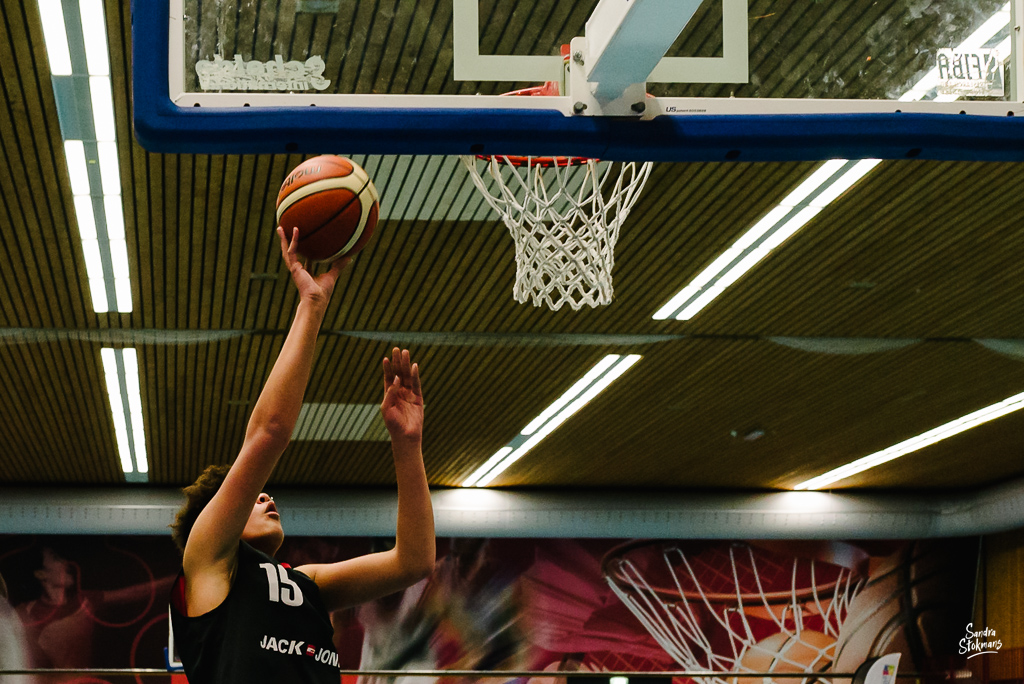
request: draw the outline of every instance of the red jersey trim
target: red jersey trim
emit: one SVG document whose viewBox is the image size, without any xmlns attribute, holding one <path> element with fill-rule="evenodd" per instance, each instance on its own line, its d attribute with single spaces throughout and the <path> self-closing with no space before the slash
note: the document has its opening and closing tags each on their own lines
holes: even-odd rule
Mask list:
<svg viewBox="0 0 1024 684">
<path fill-rule="evenodd" d="M 185 578 L 183 572 L 177 577 L 172 587 L 171 594 L 171 603 L 176 610 L 183 615 L 187 616 L 187 610 L 185 586 Z"/>
</svg>

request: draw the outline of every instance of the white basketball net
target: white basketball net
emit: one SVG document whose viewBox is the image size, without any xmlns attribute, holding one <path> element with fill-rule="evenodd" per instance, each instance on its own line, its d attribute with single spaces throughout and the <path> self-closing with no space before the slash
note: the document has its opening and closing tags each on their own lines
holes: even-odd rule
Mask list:
<svg viewBox="0 0 1024 684">
<path fill-rule="evenodd" d="M 586 304 L 593 307 L 610 303 L 613 295 L 612 274 L 615 247 L 620 229 L 651 171 L 652 162 L 608 164 L 586 159 L 579 165 L 541 165 L 529 157 L 521 166 L 511 162 L 509 157 L 495 157 L 485 160 L 463 155 L 462 160 L 485 199 L 501 216 L 515 240 L 517 269 L 513 298 L 523 304 L 530 298 L 534 306 L 545 304 L 554 311 L 567 304 L 576 311 Z M 481 164 L 493 182 L 488 185 L 480 172 Z M 606 188 L 606 182 L 616 173 L 618 178 Z M 489 185 L 498 189 L 498 195 L 492 192 Z"/>
<path fill-rule="evenodd" d="M 792 558 L 793 583 L 789 598 L 781 601 L 776 594 L 770 602 L 761 584 L 753 551 L 746 544 L 733 544 L 729 549 L 732 578 L 737 588 L 735 601 L 710 600 L 684 551 L 677 546 L 665 546 L 656 562 L 663 561 L 675 583 L 673 599 L 666 598 L 665 588 L 659 591 L 646 580 L 642 571 L 627 558 L 616 559 L 606 577 L 611 588 L 667 653 L 686 669 L 710 672 L 808 672 L 809 678 L 778 680 L 785 682 L 830 682 L 816 675 L 831 666 L 838 631 L 862 582 L 850 569 L 842 568 L 836 581 L 820 591 L 814 583 L 815 560 Z M 748 553 L 760 596 L 759 605 L 751 605 L 750 598 L 741 598 L 738 564 L 746 564 Z M 782 638 L 757 640 L 749 616 L 753 615 L 774 620 Z M 728 648 L 723 648 L 720 639 L 716 649 L 707 633 L 709 614 L 713 623 L 727 632 Z M 798 566 L 810 567 L 812 590 L 798 592 L 796 581 Z M 695 678 L 706 684 L 748 684 L 757 680 L 710 676 Z M 805 616 L 813 612 L 823 619 L 823 632 L 814 632 L 814 640 L 804 626 Z M 697 595 L 683 591 L 683 585 L 696 586 Z M 765 666 L 753 667 L 752 663 L 769 663 Z M 719 578 L 731 570 L 722 568 Z M 775 680 L 765 676 L 765 684 Z"/>
</svg>

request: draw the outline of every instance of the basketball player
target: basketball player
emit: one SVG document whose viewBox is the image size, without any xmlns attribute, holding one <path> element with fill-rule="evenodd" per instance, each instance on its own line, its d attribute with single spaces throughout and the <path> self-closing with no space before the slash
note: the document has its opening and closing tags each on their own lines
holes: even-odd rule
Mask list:
<svg viewBox="0 0 1024 684">
<path fill-rule="evenodd" d="M 289 244 L 283 229 L 278 228 L 282 253 L 301 298 L 288 335 L 250 417 L 243 445 L 231 468 L 211 467 L 185 492 L 188 500 L 173 525 L 176 542 L 183 548 L 183 569 L 171 595 L 174 638 L 190 684 L 338 683 L 338 667 L 329 612 L 399 591 L 426 577 L 434 568 L 435 550 L 433 516 L 421 453 L 423 406 L 418 366 L 410 363 L 409 352 L 397 349 L 383 363 L 385 391 L 381 409 L 391 440 L 398 485 L 398 516 L 395 548 L 340 562 L 306 565 L 293 569 L 273 559 L 284 538 L 274 499 L 261 491 L 288 443 L 297 420 L 313 358 L 316 338 L 338 277 L 350 259 L 336 260 L 325 273 L 312 277 L 297 257 L 298 229 L 294 230 Z"/>
</svg>

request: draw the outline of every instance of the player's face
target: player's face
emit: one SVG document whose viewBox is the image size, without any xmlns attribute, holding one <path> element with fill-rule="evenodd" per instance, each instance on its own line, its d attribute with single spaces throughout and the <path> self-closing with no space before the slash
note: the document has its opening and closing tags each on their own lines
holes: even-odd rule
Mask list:
<svg viewBox="0 0 1024 684">
<path fill-rule="evenodd" d="M 242 539 L 254 547 L 273 556 L 283 543 L 284 534 L 279 515 L 274 499 L 265 493 L 261 493 L 254 505 L 242 534 Z"/>
</svg>

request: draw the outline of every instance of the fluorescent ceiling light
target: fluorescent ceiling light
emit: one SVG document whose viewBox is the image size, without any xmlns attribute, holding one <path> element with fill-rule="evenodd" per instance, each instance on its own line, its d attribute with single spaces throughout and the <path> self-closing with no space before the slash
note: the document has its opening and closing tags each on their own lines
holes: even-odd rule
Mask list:
<svg viewBox="0 0 1024 684">
<path fill-rule="evenodd" d="M 813 490 L 822 488 L 884 463 L 913 452 L 995 419 L 1024 408 L 1024 393 L 1020 393 L 996 404 L 989 406 L 882 450 L 810 479 L 795 486 L 795 490 Z"/>
<path fill-rule="evenodd" d="M 91 195 L 74 195 L 73 200 L 80 238 L 82 241 L 89 240 L 95 241 L 97 237 L 93 204 Z"/>
<path fill-rule="evenodd" d="M 700 273 L 681 291 L 652 316 L 657 320 L 672 318 L 679 320 L 689 320 L 775 249 L 805 225 L 825 206 L 845 191 L 877 164 L 880 160 L 864 160 L 860 162 L 845 160 L 830 160 L 822 165 L 740 238 L 707 268 Z"/>
<path fill-rule="evenodd" d="M 816 207 L 803 207 L 792 217 L 755 248 L 749 251 L 733 266 L 720 275 L 719 279 L 709 288 L 703 291 L 675 317 L 679 320 L 687 320 L 704 308 L 740 277 L 763 259 L 779 245 L 794 234 L 822 210 Z"/>
<path fill-rule="evenodd" d="M 463 487 L 483 487 L 495 479 L 498 475 L 523 456 L 569 418 L 576 413 L 632 366 L 641 359 L 641 355 L 608 355 L 528 425 L 518 436 L 492 456 L 462 483 Z"/>
<path fill-rule="evenodd" d="M 108 397 L 114 424 L 116 442 L 123 472 L 127 473 L 135 471 L 131 456 L 131 447 L 128 439 L 127 426 L 125 418 L 125 407 L 120 386 L 120 376 L 117 366 L 115 350 L 110 348 L 102 348 L 101 353 Z"/>
<path fill-rule="evenodd" d="M 109 244 L 113 273 L 115 280 L 120 279 L 128 279 L 129 267 L 126 242 L 123 238 L 119 240 L 110 240 Z"/>
<path fill-rule="evenodd" d="M 834 201 L 844 192 L 875 168 L 882 161 L 877 159 L 865 159 L 858 162 L 807 204 L 812 207 L 823 208 Z"/>
<path fill-rule="evenodd" d="M 833 159 L 825 162 L 809 176 L 793 191 L 779 202 L 780 206 L 794 208 L 804 203 L 808 196 L 819 188 L 843 168 L 847 160 Z"/>
<path fill-rule="evenodd" d="M 108 240 L 125 240 L 124 222 L 122 201 L 120 195 L 104 195 L 104 215 Z"/>
<path fill-rule="evenodd" d="M 107 234 L 108 269 L 113 281 L 117 312 L 132 312 L 133 305 L 131 293 L 130 268 L 123 219 L 123 210 L 120 195 L 106 195 L 104 199 L 104 215 Z M 95 218 L 93 197 L 89 195 L 76 195 L 73 199 L 83 254 L 95 312 L 110 312 L 107 294 L 108 288 L 104 257 L 99 243 Z"/>
<path fill-rule="evenodd" d="M 132 308 L 131 282 L 126 276 L 125 278 L 115 278 L 114 282 L 115 296 L 117 307 L 117 311 L 121 313 L 130 313 Z"/>
<path fill-rule="evenodd" d="M 98 241 L 94 239 L 82 239 L 82 247 L 88 275 L 89 279 L 103 279 L 103 274 L 102 259 Z"/>
<path fill-rule="evenodd" d="M 79 3 L 85 47 L 88 72 L 90 76 L 109 76 L 109 63 L 106 36 L 106 28 L 103 9 L 101 0 L 79 0 Z"/>
<path fill-rule="evenodd" d="M 819 167 L 711 264 L 701 272 L 651 317 L 656 320 L 674 319 L 687 321 L 708 305 L 751 268 L 763 259 L 775 247 L 767 248 L 769 244 L 779 245 L 786 238 L 776 239 L 780 224 L 792 235 L 793 222 L 803 211 L 794 216 L 792 212 L 810 207 L 820 210 L 834 201 L 877 166 L 881 160 L 867 159 L 858 162 L 842 159 L 828 160 Z M 993 40 L 1008 26 L 1010 17 L 1010 3 L 1006 3 L 1001 10 L 993 15 L 957 47 L 955 51 L 967 51 L 981 47 Z M 900 101 L 920 100 L 934 90 L 938 80 L 938 69 L 931 70 L 916 84 L 899 98 Z M 1001 54 L 1009 56 L 1009 37 L 997 47 Z M 958 96 L 937 96 L 937 101 L 954 101 Z"/>
<path fill-rule="evenodd" d="M 148 459 L 146 449 L 144 425 L 141 400 L 141 388 L 139 378 L 137 355 L 136 349 L 126 347 L 123 351 L 129 413 L 131 418 L 134 454 L 136 468 L 139 473 L 148 473 Z"/>
<path fill-rule="evenodd" d="M 121 189 L 116 143 L 112 141 L 97 142 L 97 150 L 102 187 L 102 194 L 107 195 L 120 195 Z"/>
<path fill-rule="evenodd" d="M 101 354 L 108 396 L 114 424 L 119 457 L 123 472 L 127 475 L 148 473 L 148 459 L 145 447 L 145 433 L 142 413 L 141 394 L 136 350 L 103 348 Z M 128 425 L 131 425 L 131 437 L 129 437 Z"/>
<path fill-rule="evenodd" d="M 65 140 L 64 145 L 72 191 L 72 195 L 89 195 L 90 189 L 88 171 L 83 142 L 79 140 Z"/>
<path fill-rule="evenodd" d="M 100 313 L 109 311 L 106 283 L 103 278 L 90 278 L 88 279 L 94 311 Z"/>
<path fill-rule="evenodd" d="M 116 125 L 110 78 L 110 64 L 102 0 L 78 0 L 81 19 L 81 44 L 84 44 L 89 87 L 89 102 L 64 102 L 70 91 L 54 88 L 59 103 L 82 111 L 91 108 L 95 140 L 65 140 L 64 145 L 75 210 L 94 310 L 101 313 L 110 311 L 113 306 L 119 312 L 131 312 L 133 307 L 116 140 Z M 70 63 L 69 46 L 61 0 L 39 0 L 40 13 L 43 19 L 46 43 L 55 74 L 83 74 L 83 65 Z M 88 163 L 98 163 L 98 187 L 92 186 Z M 102 209 L 97 201 L 102 196 Z"/>
<path fill-rule="evenodd" d="M 522 430 L 520 434 L 528 436 L 533 434 L 546 422 L 572 400 L 578 396 L 615 362 L 619 358 L 614 355 L 610 355 L 605 357 L 560 397 L 548 407 Z"/>
<path fill-rule="evenodd" d="M 99 142 L 114 141 L 116 131 L 110 81 L 108 76 L 90 76 L 89 80 L 91 100 L 96 139 Z"/>
<path fill-rule="evenodd" d="M 72 74 L 70 54 L 61 0 L 39 0 L 38 5 L 44 33 L 44 39 L 50 67 L 51 74 L 60 76 Z"/>
<path fill-rule="evenodd" d="M 489 472 L 509 454 L 514 450 L 509 446 L 503 446 L 493 455 L 462 484 L 463 487 L 474 487 L 479 481 L 481 477 Z"/>
<path fill-rule="evenodd" d="M 654 319 L 663 320 L 673 316 L 681 306 L 701 292 L 701 290 L 732 263 L 741 257 L 744 251 L 752 244 L 761 238 L 783 218 L 791 212 L 790 207 L 777 206 L 730 247 L 707 268 L 695 277 L 692 281 L 653 316 Z"/>
</svg>

